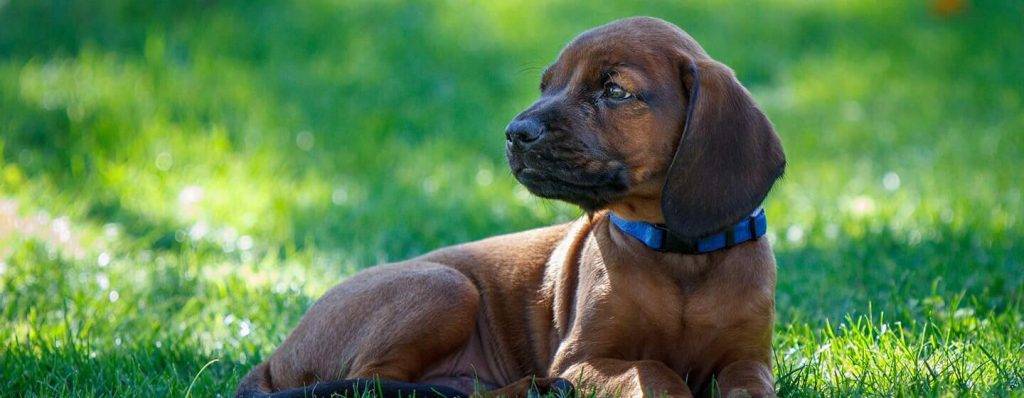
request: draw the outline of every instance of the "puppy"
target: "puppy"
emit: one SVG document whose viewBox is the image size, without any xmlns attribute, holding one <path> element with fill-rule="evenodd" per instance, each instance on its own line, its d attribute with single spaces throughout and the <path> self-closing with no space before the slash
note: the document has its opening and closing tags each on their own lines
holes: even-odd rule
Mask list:
<svg viewBox="0 0 1024 398">
<path fill-rule="evenodd" d="M 373 383 L 383 395 L 433 392 L 445 396 L 524 396 L 533 393 L 577 391 L 605 396 L 687 396 L 708 391 L 714 378 L 722 395 L 774 395 L 770 363 L 776 267 L 772 249 L 764 238 L 766 220 L 760 205 L 786 166 L 781 144 L 772 126 L 728 67 L 712 59 L 689 35 L 668 22 L 651 18 L 633 18 L 613 22 L 583 33 L 567 45 L 541 78 L 539 99 L 509 124 L 505 142 L 509 164 L 516 179 L 534 194 L 577 204 L 588 214 L 573 222 L 444 248 L 407 261 L 370 268 L 337 285 L 321 298 L 269 359 L 252 370 L 239 387 L 238 396 L 300 396 L 346 391 Z"/>
</svg>

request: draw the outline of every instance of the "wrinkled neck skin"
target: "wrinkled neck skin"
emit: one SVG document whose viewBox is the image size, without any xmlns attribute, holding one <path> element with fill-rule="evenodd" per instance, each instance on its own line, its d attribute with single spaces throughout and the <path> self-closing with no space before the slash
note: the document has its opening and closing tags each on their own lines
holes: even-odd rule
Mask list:
<svg viewBox="0 0 1024 398">
<path fill-rule="evenodd" d="M 664 180 L 660 178 L 651 178 L 634 186 L 630 194 L 610 204 L 603 210 L 590 214 L 591 231 L 596 239 L 595 242 L 601 247 L 602 257 L 607 257 L 608 262 L 618 262 L 627 267 L 634 266 L 664 268 L 654 271 L 664 276 L 670 276 L 674 278 L 690 278 L 696 273 L 703 273 L 710 264 L 721 260 L 724 256 L 720 253 L 712 253 L 692 255 L 656 251 L 616 227 L 608 218 L 608 214 L 613 212 L 623 219 L 658 224 L 665 224 L 661 204 Z"/>
<path fill-rule="evenodd" d="M 702 254 L 683 254 L 653 250 L 634 237 L 627 234 L 610 221 L 609 214 L 613 212 L 628 220 L 640 220 L 653 223 L 661 223 L 660 196 L 655 200 L 638 200 L 630 205 L 621 202 L 590 214 L 584 222 L 585 226 L 579 231 L 580 251 L 592 250 L 594 254 L 582 258 L 599 259 L 597 266 L 604 269 L 605 274 L 610 280 L 631 281 L 625 284 L 630 286 L 637 278 L 644 279 L 651 278 L 663 280 L 679 286 L 688 285 L 710 272 L 717 272 L 715 264 L 721 262 L 731 250 L 720 251 Z"/>
<path fill-rule="evenodd" d="M 606 208 L 624 219 L 635 221 L 642 221 L 657 224 L 664 224 L 664 219 L 661 207 L 661 191 L 665 181 L 658 179 L 652 179 L 640 184 L 633 189 L 633 193 L 613 203 L 609 204 Z"/>
<path fill-rule="evenodd" d="M 685 278 L 695 273 L 702 273 L 710 263 L 710 256 L 705 254 L 689 255 L 667 252 L 660 252 L 652 249 L 633 237 L 625 233 L 611 222 L 605 210 L 594 217 L 592 232 L 596 238 L 595 242 L 602 248 L 602 257 L 606 259 L 606 265 L 620 265 L 627 272 L 631 272 L 628 268 L 636 266 L 658 268 L 654 272 L 675 278 Z M 663 223 L 659 205 L 657 211 L 637 212 L 628 215 L 624 215 L 617 210 L 613 210 L 623 218 L 631 220 L 640 220 L 653 223 Z"/>
</svg>

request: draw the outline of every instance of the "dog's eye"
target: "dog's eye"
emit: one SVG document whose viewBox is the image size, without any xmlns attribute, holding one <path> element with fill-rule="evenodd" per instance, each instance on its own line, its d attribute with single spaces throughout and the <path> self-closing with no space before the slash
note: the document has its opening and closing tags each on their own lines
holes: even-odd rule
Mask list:
<svg viewBox="0 0 1024 398">
<path fill-rule="evenodd" d="M 623 88 L 617 84 L 613 83 L 607 83 L 604 88 L 603 96 L 610 99 L 617 100 L 623 100 L 631 98 L 632 94 L 627 91 Z"/>
</svg>

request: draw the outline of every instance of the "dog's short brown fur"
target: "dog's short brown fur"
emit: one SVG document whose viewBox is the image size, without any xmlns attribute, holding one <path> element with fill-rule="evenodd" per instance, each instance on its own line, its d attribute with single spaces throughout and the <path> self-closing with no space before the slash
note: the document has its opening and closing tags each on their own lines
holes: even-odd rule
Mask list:
<svg viewBox="0 0 1024 398">
<path fill-rule="evenodd" d="M 693 255 L 656 252 L 614 227 L 606 217 L 610 209 L 625 218 L 666 224 L 678 236 L 691 239 L 716 232 L 742 219 L 759 205 L 785 166 L 783 151 L 771 125 L 728 68 L 710 58 L 692 38 L 675 26 L 654 18 L 630 18 L 589 30 L 571 42 L 542 76 L 541 99 L 515 118 L 543 124 L 545 134 L 526 148 L 513 140 L 508 143 L 509 163 L 517 179 L 535 194 L 581 205 L 589 215 L 574 222 L 445 248 L 404 262 L 370 268 L 339 284 L 317 302 L 276 352 L 244 379 L 240 388 L 270 391 L 339 379 L 372 377 L 446 385 L 482 395 L 524 396 L 532 381 L 542 386 L 557 377 L 571 380 L 579 390 L 624 396 L 684 396 L 707 390 L 714 375 L 724 396 L 743 391 L 754 396 L 773 395 L 770 361 L 776 265 L 770 245 L 764 238 L 707 254 Z"/>
</svg>

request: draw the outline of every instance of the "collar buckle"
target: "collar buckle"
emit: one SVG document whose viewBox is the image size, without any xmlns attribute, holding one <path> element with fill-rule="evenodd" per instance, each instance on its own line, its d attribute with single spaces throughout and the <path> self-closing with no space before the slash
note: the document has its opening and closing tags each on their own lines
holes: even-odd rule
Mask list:
<svg viewBox="0 0 1024 398">
<path fill-rule="evenodd" d="M 688 254 L 695 254 L 699 253 L 697 241 L 691 241 L 680 238 L 674 234 L 663 224 L 652 224 L 653 227 L 663 231 L 663 241 L 660 248 L 653 248 L 660 252 L 670 252 Z"/>
</svg>

